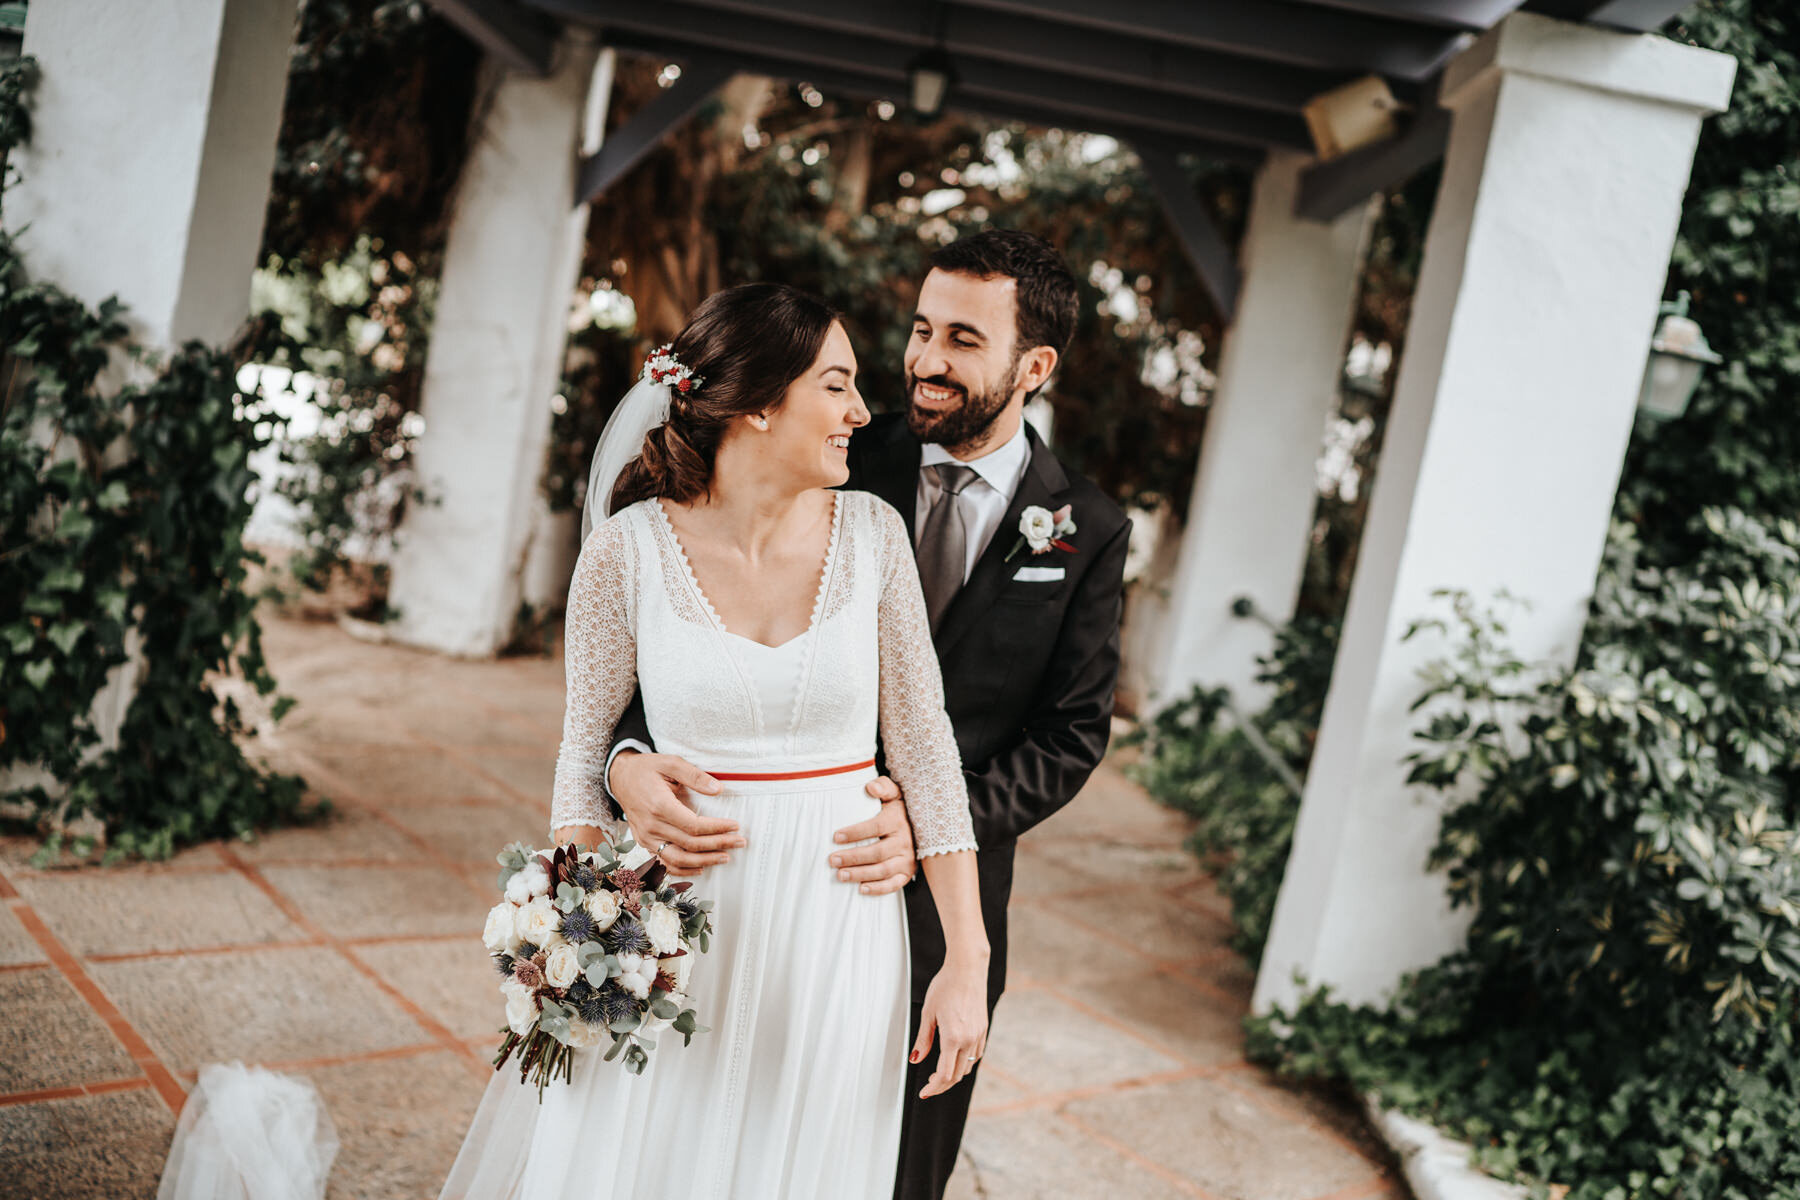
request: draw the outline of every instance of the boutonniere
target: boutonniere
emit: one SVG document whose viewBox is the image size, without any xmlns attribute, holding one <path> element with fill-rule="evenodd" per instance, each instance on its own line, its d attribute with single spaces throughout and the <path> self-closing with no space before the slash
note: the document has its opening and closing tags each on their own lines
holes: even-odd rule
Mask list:
<svg viewBox="0 0 1800 1200">
<path fill-rule="evenodd" d="M 1066 505 L 1054 512 L 1039 506 L 1028 506 L 1021 514 L 1019 525 L 1020 538 L 1008 552 L 1003 561 L 1009 561 L 1023 548 L 1029 546 L 1033 555 L 1040 555 L 1054 549 L 1070 553 L 1077 552 L 1076 547 L 1061 539 L 1075 532 L 1077 528 L 1071 517 L 1071 506 Z"/>
</svg>

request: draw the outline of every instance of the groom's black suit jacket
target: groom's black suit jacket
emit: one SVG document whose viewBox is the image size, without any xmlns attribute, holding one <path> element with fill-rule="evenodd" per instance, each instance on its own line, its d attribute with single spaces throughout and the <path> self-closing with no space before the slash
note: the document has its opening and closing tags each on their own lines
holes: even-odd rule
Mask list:
<svg viewBox="0 0 1800 1200">
<path fill-rule="evenodd" d="M 1100 761 L 1107 745 L 1118 669 L 1122 580 L 1131 522 L 1091 481 L 1069 471 L 1028 426 L 1029 462 L 1005 517 L 941 620 L 934 639 L 943 675 L 945 702 L 962 759 L 976 838 L 983 913 L 992 950 L 989 989 L 990 1006 L 1003 990 L 1007 953 L 1006 919 L 1016 839 L 1070 801 Z M 878 417 L 851 437 L 848 488 L 873 492 L 897 509 L 913 535 L 922 448 L 900 414 Z M 918 1004 L 945 957 L 944 933 L 921 872 L 906 889 L 911 949 L 913 1002 Z M 1076 551 L 1020 552 L 1008 560 L 1024 508 L 1035 505 L 1052 510 L 1068 505 L 1078 530 L 1065 539 Z M 640 704 L 633 704 L 615 734 L 650 741 Z M 1014 579 L 1022 567 L 1063 568 L 1064 577 L 1050 582 Z"/>
<path fill-rule="evenodd" d="M 946 705 L 962 759 L 977 843 L 982 906 L 992 953 L 989 987 L 990 1005 L 1002 994 L 1007 959 L 1006 910 L 1011 888 L 1016 839 L 1069 802 L 1101 760 L 1108 742 L 1118 668 L 1122 580 L 1131 522 L 1092 482 L 1068 470 L 1028 425 L 1029 461 L 1006 515 L 943 616 L 934 639 L 943 675 Z M 913 534 L 922 447 L 899 414 L 876 418 L 850 441 L 848 487 L 875 493 L 897 509 Z M 906 889 L 915 1003 L 921 1001 L 946 952 L 942 928 L 921 872 Z M 1031 505 L 1054 510 L 1068 504 L 1078 530 L 1066 539 L 1076 550 L 1006 556 L 1017 541 L 1021 512 Z M 1065 577 L 1050 582 L 1014 579 L 1023 567 L 1062 568 Z"/>
</svg>

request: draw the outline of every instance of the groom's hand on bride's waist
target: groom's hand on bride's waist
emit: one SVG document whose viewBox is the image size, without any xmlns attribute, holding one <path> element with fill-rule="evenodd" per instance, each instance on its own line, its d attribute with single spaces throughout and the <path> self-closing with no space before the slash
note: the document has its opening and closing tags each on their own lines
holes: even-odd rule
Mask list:
<svg viewBox="0 0 1800 1200">
<path fill-rule="evenodd" d="M 918 867 L 912 831 L 900 789 L 890 778 L 883 776 L 870 782 L 865 789 L 870 796 L 882 801 L 876 817 L 838 830 L 834 840 L 845 848 L 834 851 L 828 861 L 841 881 L 857 883 L 864 894 L 877 895 L 898 891 L 908 883 Z M 875 838 L 866 845 L 851 844 Z"/>
<path fill-rule="evenodd" d="M 722 789 L 716 780 L 678 756 L 625 750 L 612 760 L 606 785 L 629 823 L 635 843 L 659 855 L 673 876 L 696 876 L 708 867 L 729 861 L 730 852 L 747 844 L 735 821 L 699 815 L 685 800 L 685 788 L 712 796 Z"/>
</svg>

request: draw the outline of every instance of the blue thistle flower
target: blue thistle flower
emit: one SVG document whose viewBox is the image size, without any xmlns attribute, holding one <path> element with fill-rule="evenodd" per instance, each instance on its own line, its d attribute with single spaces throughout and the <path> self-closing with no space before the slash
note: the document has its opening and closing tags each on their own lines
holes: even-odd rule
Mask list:
<svg viewBox="0 0 1800 1200">
<path fill-rule="evenodd" d="M 571 943 L 579 944 L 589 941 L 598 935 L 595 921 L 590 914 L 580 907 L 576 907 L 562 916 L 560 927 L 563 937 Z"/>
<path fill-rule="evenodd" d="M 619 919 L 602 939 L 614 954 L 633 953 L 643 954 L 649 951 L 651 943 L 641 924 L 634 918 L 624 916 Z"/>
<path fill-rule="evenodd" d="M 586 864 L 582 864 L 576 868 L 573 878 L 573 883 L 587 891 L 593 891 L 600 887 L 602 882 L 601 877 L 594 868 Z"/>
<path fill-rule="evenodd" d="M 500 954 L 495 957 L 493 961 L 500 975 L 504 978 L 512 975 L 515 961 L 512 955 Z"/>
<path fill-rule="evenodd" d="M 566 997 L 569 1002 L 578 1006 L 595 994 L 595 990 L 584 977 L 578 977 L 574 983 L 567 989 Z"/>
</svg>

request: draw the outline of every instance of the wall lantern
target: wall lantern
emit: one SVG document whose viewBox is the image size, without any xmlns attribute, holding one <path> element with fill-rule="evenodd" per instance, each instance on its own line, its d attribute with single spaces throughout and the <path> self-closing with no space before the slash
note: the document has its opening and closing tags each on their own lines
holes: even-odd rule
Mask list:
<svg viewBox="0 0 1800 1200">
<path fill-rule="evenodd" d="M 918 116 L 928 119 L 937 117 L 941 111 L 949 89 L 956 79 L 953 65 L 947 54 L 940 49 L 927 49 L 912 59 L 907 68 L 909 84 L 910 107 Z"/>
<path fill-rule="evenodd" d="M 1711 349 L 1699 325 L 1688 316 L 1689 293 L 1682 291 L 1673 302 L 1664 302 L 1660 308 L 1660 320 L 1653 337 L 1638 402 L 1638 413 L 1658 421 L 1673 420 L 1684 413 L 1706 367 L 1720 363 L 1723 359 Z"/>
</svg>

